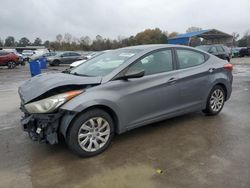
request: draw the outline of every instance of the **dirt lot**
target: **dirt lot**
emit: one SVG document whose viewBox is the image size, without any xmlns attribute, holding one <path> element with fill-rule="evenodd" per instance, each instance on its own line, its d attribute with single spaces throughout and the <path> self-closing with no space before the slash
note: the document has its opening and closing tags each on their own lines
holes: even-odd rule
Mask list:
<svg viewBox="0 0 250 188">
<path fill-rule="evenodd" d="M 63 143 L 53 146 L 35 143 L 30 140 L 27 134 L 22 131 L 19 121 L 22 114 L 19 110 L 19 99 L 17 93 L 17 87 L 26 79 L 30 77 L 27 67 L 20 67 L 14 70 L 0 68 L 0 162 L 0 187 L 116 187 L 193 187 L 250 187 L 250 118 L 249 114 L 250 108 L 250 58 L 239 58 L 231 60 L 234 65 L 234 80 L 232 98 L 226 103 L 222 112 L 217 117 L 207 117 L 199 112 L 186 115 L 137 129 L 116 137 L 107 151 L 100 155 L 92 158 L 82 159 L 72 154 Z M 157 169 L 163 170 L 161 174 Z M 66 67 L 60 67 L 60 71 Z M 50 69 L 47 71 L 59 71 Z"/>
</svg>

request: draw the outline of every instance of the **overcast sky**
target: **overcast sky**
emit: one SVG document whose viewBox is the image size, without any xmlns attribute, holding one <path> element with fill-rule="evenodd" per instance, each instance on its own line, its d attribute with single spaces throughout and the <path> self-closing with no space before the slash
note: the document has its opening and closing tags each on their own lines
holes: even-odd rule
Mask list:
<svg viewBox="0 0 250 188">
<path fill-rule="evenodd" d="M 11 35 L 18 39 L 24 36 L 32 40 L 36 37 L 40 37 L 44 40 L 55 40 L 56 35 L 59 33 L 63 34 L 68 32 L 77 37 L 89 35 L 92 39 L 98 34 L 104 37 L 108 37 L 113 39 L 120 35 L 125 36 L 133 35 L 147 28 L 153 28 L 157 27 L 162 30 L 170 32 L 175 31 L 181 33 L 185 32 L 188 27 L 195 26 L 205 29 L 215 28 L 228 33 L 237 32 L 243 35 L 245 31 L 250 29 L 250 0 L 239 0 L 235 1 L 223 0 L 0 0 L 1 9 L 0 10 L 0 38 L 4 38 Z"/>
</svg>

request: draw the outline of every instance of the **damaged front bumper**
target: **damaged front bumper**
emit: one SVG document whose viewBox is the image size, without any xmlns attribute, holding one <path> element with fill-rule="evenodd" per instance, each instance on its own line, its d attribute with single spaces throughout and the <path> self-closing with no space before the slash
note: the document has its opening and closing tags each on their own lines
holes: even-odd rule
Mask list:
<svg viewBox="0 0 250 188">
<path fill-rule="evenodd" d="M 28 133 L 30 137 L 33 141 L 38 141 L 41 143 L 45 142 L 50 144 L 54 144 L 58 143 L 58 129 L 61 117 L 63 116 L 64 112 L 65 111 L 60 111 L 54 114 L 29 114 L 25 113 L 25 116 L 21 119 L 21 123 L 24 131 L 28 132 Z"/>
</svg>

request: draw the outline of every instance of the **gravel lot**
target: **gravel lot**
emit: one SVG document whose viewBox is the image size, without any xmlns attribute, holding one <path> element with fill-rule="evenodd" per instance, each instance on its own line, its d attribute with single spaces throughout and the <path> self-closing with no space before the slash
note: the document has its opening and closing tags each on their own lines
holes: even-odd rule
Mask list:
<svg viewBox="0 0 250 188">
<path fill-rule="evenodd" d="M 189 114 L 146 126 L 115 137 L 109 149 L 101 155 L 92 158 L 82 159 L 72 154 L 64 143 L 53 146 L 35 143 L 30 140 L 27 134 L 22 131 L 19 121 L 22 114 L 19 110 L 19 99 L 17 93 L 17 88 L 22 82 L 30 77 L 28 67 L 19 67 L 13 70 L 9 70 L 5 68 L 0 68 L 0 152 L 0 187 L 116 187 L 188 187 L 192 188 L 199 187 L 250 187 L 250 118 L 249 114 L 250 108 L 250 58 L 236 58 L 231 61 L 234 65 L 234 79 L 232 96 L 218 117 L 206 117 L 200 112 Z M 58 71 L 67 67 L 50 68 L 46 71 Z"/>
</svg>

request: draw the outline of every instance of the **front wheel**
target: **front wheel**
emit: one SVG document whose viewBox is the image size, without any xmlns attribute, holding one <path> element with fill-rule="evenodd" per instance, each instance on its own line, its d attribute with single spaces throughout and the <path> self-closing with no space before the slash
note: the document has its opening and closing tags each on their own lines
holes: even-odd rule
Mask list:
<svg viewBox="0 0 250 188">
<path fill-rule="evenodd" d="M 10 69 L 14 69 L 16 67 L 16 63 L 13 61 L 11 61 L 7 63 L 8 68 Z"/>
<path fill-rule="evenodd" d="M 72 124 L 70 128 L 66 138 L 69 148 L 77 154 L 82 157 L 88 157 L 96 155 L 104 151 L 109 145 L 114 135 L 114 125 L 112 119 L 108 113 L 100 109 L 94 109 L 83 113 L 79 116 L 76 119 Z"/>
<path fill-rule="evenodd" d="M 217 85 L 211 90 L 211 91 L 207 100 L 206 109 L 203 110 L 203 112 L 207 115 L 217 115 L 222 109 L 224 105 L 225 99 L 225 92 L 223 88 L 221 86 Z"/>
</svg>

